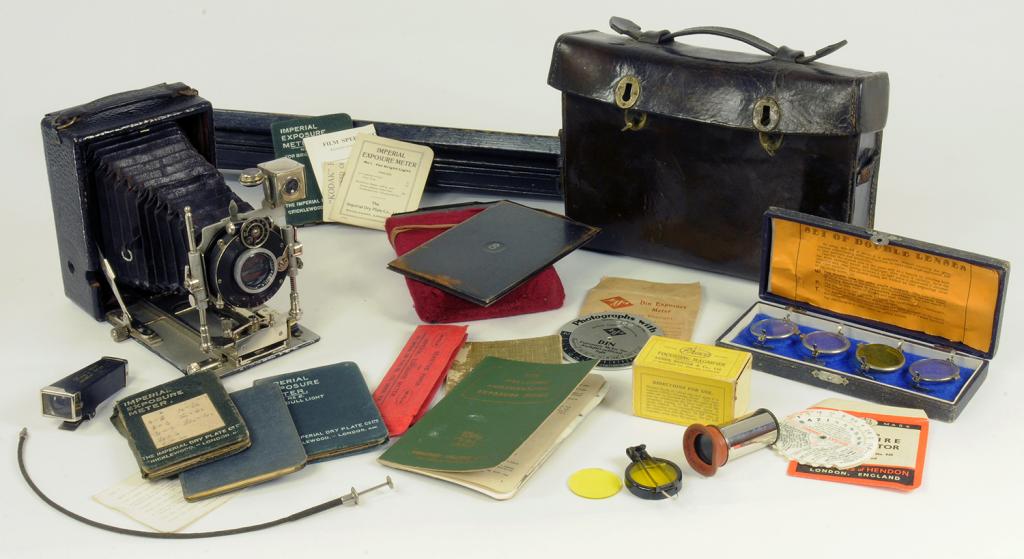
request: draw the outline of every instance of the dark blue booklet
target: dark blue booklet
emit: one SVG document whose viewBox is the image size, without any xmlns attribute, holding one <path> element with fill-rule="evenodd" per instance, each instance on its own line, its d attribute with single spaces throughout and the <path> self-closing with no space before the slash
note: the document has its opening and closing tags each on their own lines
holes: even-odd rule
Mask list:
<svg viewBox="0 0 1024 559">
<path fill-rule="evenodd" d="M 333 458 L 369 449 L 388 442 L 388 432 L 359 368 L 354 362 L 343 362 L 306 370 L 255 380 L 255 386 L 272 383 L 280 387 L 299 433 L 309 462 Z"/>
<path fill-rule="evenodd" d="M 268 384 L 236 391 L 230 394 L 249 430 L 252 445 L 240 453 L 184 471 L 179 475 L 185 500 L 196 501 L 275 479 L 301 469 L 306 463 L 305 451 L 281 391 L 276 385 Z"/>
<path fill-rule="evenodd" d="M 169 477 L 191 468 L 241 451 L 250 446 L 250 434 L 236 406 L 215 374 L 207 371 L 181 377 L 116 401 L 111 421 L 120 433 L 126 437 L 139 465 L 143 478 L 154 480 Z"/>
</svg>

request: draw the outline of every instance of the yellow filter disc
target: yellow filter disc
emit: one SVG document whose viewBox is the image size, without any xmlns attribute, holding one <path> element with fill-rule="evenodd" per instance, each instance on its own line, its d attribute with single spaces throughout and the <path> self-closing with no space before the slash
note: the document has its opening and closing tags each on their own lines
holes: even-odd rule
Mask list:
<svg viewBox="0 0 1024 559">
<path fill-rule="evenodd" d="M 678 479 L 676 472 L 671 466 L 664 461 L 659 459 L 652 459 L 634 463 L 629 468 L 627 474 L 631 479 L 639 485 L 649 487 L 656 487 L 670 484 Z"/>
<path fill-rule="evenodd" d="M 601 499 L 610 497 L 618 493 L 623 485 L 618 475 L 606 470 L 597 468 L 589 468 L 577 471 L 568 479 L 568 485 L 571 491 L 581 497 L 592 499 Z"/>
</svg>

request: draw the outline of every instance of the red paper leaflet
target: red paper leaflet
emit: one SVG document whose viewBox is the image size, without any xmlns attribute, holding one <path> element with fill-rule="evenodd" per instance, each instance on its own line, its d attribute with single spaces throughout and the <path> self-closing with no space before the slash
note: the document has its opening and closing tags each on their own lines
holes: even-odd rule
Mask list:
<svg viewBox="0 0 1024 559">
<path fill-rule="evenodd" d="M 373 394 L 373 398 L 380 411 L 390 436 L 400 436 L 424 414 L 440 386 L 457 352 L 467 338 L 467 327 L 447 325 L 423 325 L 418 326 Z"/>
</svg>

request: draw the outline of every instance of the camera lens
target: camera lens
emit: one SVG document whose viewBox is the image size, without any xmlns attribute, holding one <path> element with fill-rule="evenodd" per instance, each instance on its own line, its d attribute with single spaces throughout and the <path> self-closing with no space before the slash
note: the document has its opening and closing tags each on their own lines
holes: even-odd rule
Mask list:
<svg viewBox="0 0 1024 559">
<path fill-rule="evenodd" d="M 259 293 L 271 284 L 277 272 L 276 260 L 271 252 L 265 249 L 250 249 L 239 256 L 235 268 L 235 278 L 240 288 L 247 293 Z"/>
<path fill-rule="evenodd" d="M 282 262 L 287 264 L 286 247 L 280 229 L 264 218 L 254 218 L 246 221 L 242 228 L 229 234 L 226 229 L 209 245 L 213 248 L 206 255 L 207 272 L 213 293 L 228 305 L 250 309 L 255 308 L 269 301 L 277 292 L 287 277 Z"/>
<path fill-rule="evenodd" d="M 43 415 L 58 418 L 69 420 L 74 419 L 75 411 L 72 397 L 44 393 L 42 398 L 43 406 Z"/>
<path fill-rule="evenodd" d="M 298 178 L 292 177 L 287 179 L 282 189 L 285 195 L 293 195 L 298 192 L 299 188 L 299 183 Z"/>
</svg>

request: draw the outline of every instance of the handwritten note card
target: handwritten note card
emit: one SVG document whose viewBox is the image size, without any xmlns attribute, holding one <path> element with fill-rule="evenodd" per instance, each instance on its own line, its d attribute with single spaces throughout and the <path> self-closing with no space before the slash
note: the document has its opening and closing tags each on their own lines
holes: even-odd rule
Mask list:
<svg viewBox="0 0 1024 559">
<path fill-rule="evenodd" d="M 190 399 L 152 412 L 142 416 L 142 420 L 157 450 L 225 426 L 223 419 L 217 411 L 208 394 L 203 394 Z"/>
</svg>

